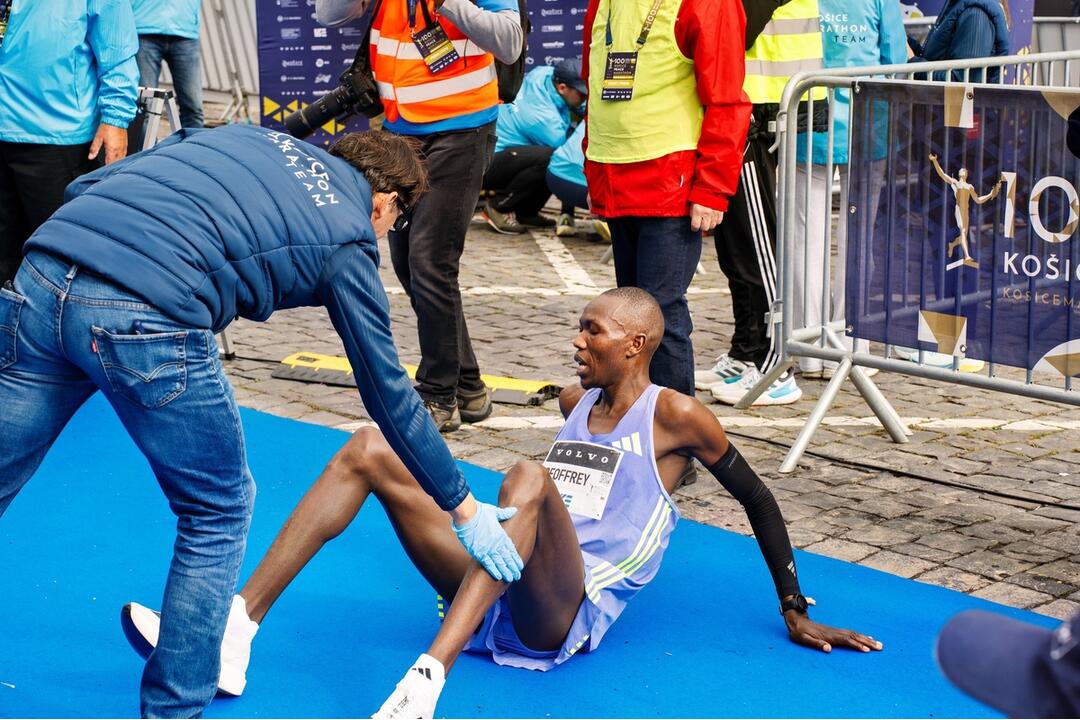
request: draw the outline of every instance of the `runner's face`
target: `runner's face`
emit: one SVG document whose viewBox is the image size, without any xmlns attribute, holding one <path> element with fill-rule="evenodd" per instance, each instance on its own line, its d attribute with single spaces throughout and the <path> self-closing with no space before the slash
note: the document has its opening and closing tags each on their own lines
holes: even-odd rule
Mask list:
<svg viewBox="0 0 1080 720">
<path fill-rule="evenodd" d="M 574 357 L 577 364 L 576 372 L 583 388 L 608 387 L 624 370 L 619 361 L 625 358 L 625 347 L 627 336 L 621 325 L 612 318 L 613 303 L 606 298 L 601 297 L 588 304 L 579 318 L 579 332 L 573 342 L 576 351 Z"/>
</svg>

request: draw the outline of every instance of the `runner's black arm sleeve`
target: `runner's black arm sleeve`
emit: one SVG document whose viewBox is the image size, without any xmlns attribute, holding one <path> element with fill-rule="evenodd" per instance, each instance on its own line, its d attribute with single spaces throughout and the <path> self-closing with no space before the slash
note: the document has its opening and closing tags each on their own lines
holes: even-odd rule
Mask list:
<svg viewBox="0 0 1080 720">
<path fill-rule="evenodd" d="M 731 495 L 744 507 L 755 536 L 773 579 L 779 598 L 799 593 L 799 588 L 792 550 L 781 511 L 773 495 L 734 446 L 730 444 L 726 454 L 708 469 Z"/>
</svg>

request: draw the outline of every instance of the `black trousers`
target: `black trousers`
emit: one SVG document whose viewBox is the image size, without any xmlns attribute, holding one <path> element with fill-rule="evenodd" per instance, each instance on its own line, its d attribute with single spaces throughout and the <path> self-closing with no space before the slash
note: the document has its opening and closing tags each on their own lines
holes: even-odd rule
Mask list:
<svg viewBox="0 0 1080 720">
<path fill-rule="evenodd" d="M 450 404 L 458 391 L 475 392 L 484 388 L 464 317 L 459 284 L 459 265 L 467 230 L 475 209 L 485 171 L 492 158 L 495 142 L 495 122 L 474 129 L 433 134 L 419 137 L 426 160 L 430 188 L 413 210 L 409 224 L 402 233 L 389 233 L 389 244 L 394 271 L 409 297 L 417 317 L 421 360 L 416 376 L 418 393 L 426 400 Z"/>
<path fill-rule="evenodd" d="M 484 177 L 483 189 L 496 191 L 493 207 L 500 212 L 513 212 L 523 217 L 535 217 L 551 196 L 546 179 L 548 164 L 555 149 L 545 146 L 520 146 L 507 148 L 495 154 L 490 166 Z"/>
<path fill-rule="evenodd" d="M 773 141 L 772 135 L 762 134 L 748 141 L 736 194 L 732 197 L 722 222 L 715 232 L 714 239 L 720 268 L 727 278 L 731 293 L 735 328 L 729 353 L 732 358 L 745 362 L 752 362 L 764 373 L 778 361 L 767 333 L 767 314 L 775 297 L 777 282 L 775 255 L 776 241 L 776 156 L 768 151 Z"/>
<path fill-rule="evenodd" d="M 13 279 L 22 260 L 23 245 L 33 232 L 63 204 L 64 189 L 71 181 L 100 165 L 100 160 L 87 160 L 90 144 L 58 145 L 0 142 L 0 283 Z"/>
</svg>

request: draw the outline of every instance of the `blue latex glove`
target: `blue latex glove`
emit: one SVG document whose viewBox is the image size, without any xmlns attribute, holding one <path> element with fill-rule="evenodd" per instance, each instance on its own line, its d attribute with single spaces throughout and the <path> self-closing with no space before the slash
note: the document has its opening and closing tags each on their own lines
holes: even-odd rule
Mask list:
<svg viewBox="0 0 1080 720">
<path fill-rule="evenodd" d="M 511 540 L 502 528 L 500 523 L 513 517 L 518 509 L 514 507 L 503 508 L 478 501 L 476 514 L 462 526 L 452 523 L 453 528 L 459 540 L 472 557 L 476 559 L 489 574 L 497 580 L 505 582 L 519 581 L 524 564 Z"/>
</svg>

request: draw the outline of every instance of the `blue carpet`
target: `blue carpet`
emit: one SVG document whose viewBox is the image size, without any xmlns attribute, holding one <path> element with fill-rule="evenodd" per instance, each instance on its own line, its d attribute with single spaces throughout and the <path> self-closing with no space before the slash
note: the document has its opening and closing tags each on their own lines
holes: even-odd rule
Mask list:
<svg viewBox="0 0 1080 720">
<path fill-rule="evenodd" d="M 769 579 L 752 539 L 683 520 L 674 536 L 659 578 L 632 603 L 596 653 L 575 657 L 568 665 L 547 674 L 496 667 L 488 658 L 466 655 L 457 663 L 439 707 L 440 715 L 455 717 L 778 717 L 973 717 L 993 714 L 946 684 L 930 656 L 934 635 L 949 616 L 965 608 L 989 607 L 1051 627 L 1054 621 L 851 564 L 806 553 L 798 554 L 804 590 L 818 600 L 816 619 L 857 628 L 885 642 L 886 651 L 868 656 L 838 651 L 829 656 L 796 647 L 787 640 Z M 141 661 L 128 647 L 118 625 L 119 608 L 131 599 L 158 607 L 173 539 L 173 519 L 145 463 L 104 401 L 97 396 L 72 421 L 37 475 L 0 520 L 0 565 L 4 579 L 0 596 L 0 717 L 120 717 L 136 715 Z M 351 528 L 314 560 L 272 610 L 257 638 L 246 696 L 214 701 L 207 717 L 363 717 L 375 710 L 436 631 L 435 598 L 403 554 L 378 503 L 371 501 Z M 292 507 L 346 437 L 343 433 L 245 410 L 250 462 L 260 489 L 243 577 L 250 573 Z M 483 468 L 464 466 L 473 488 L 482 497 L 492 499 L 500 476 Z"/>
</svg>

